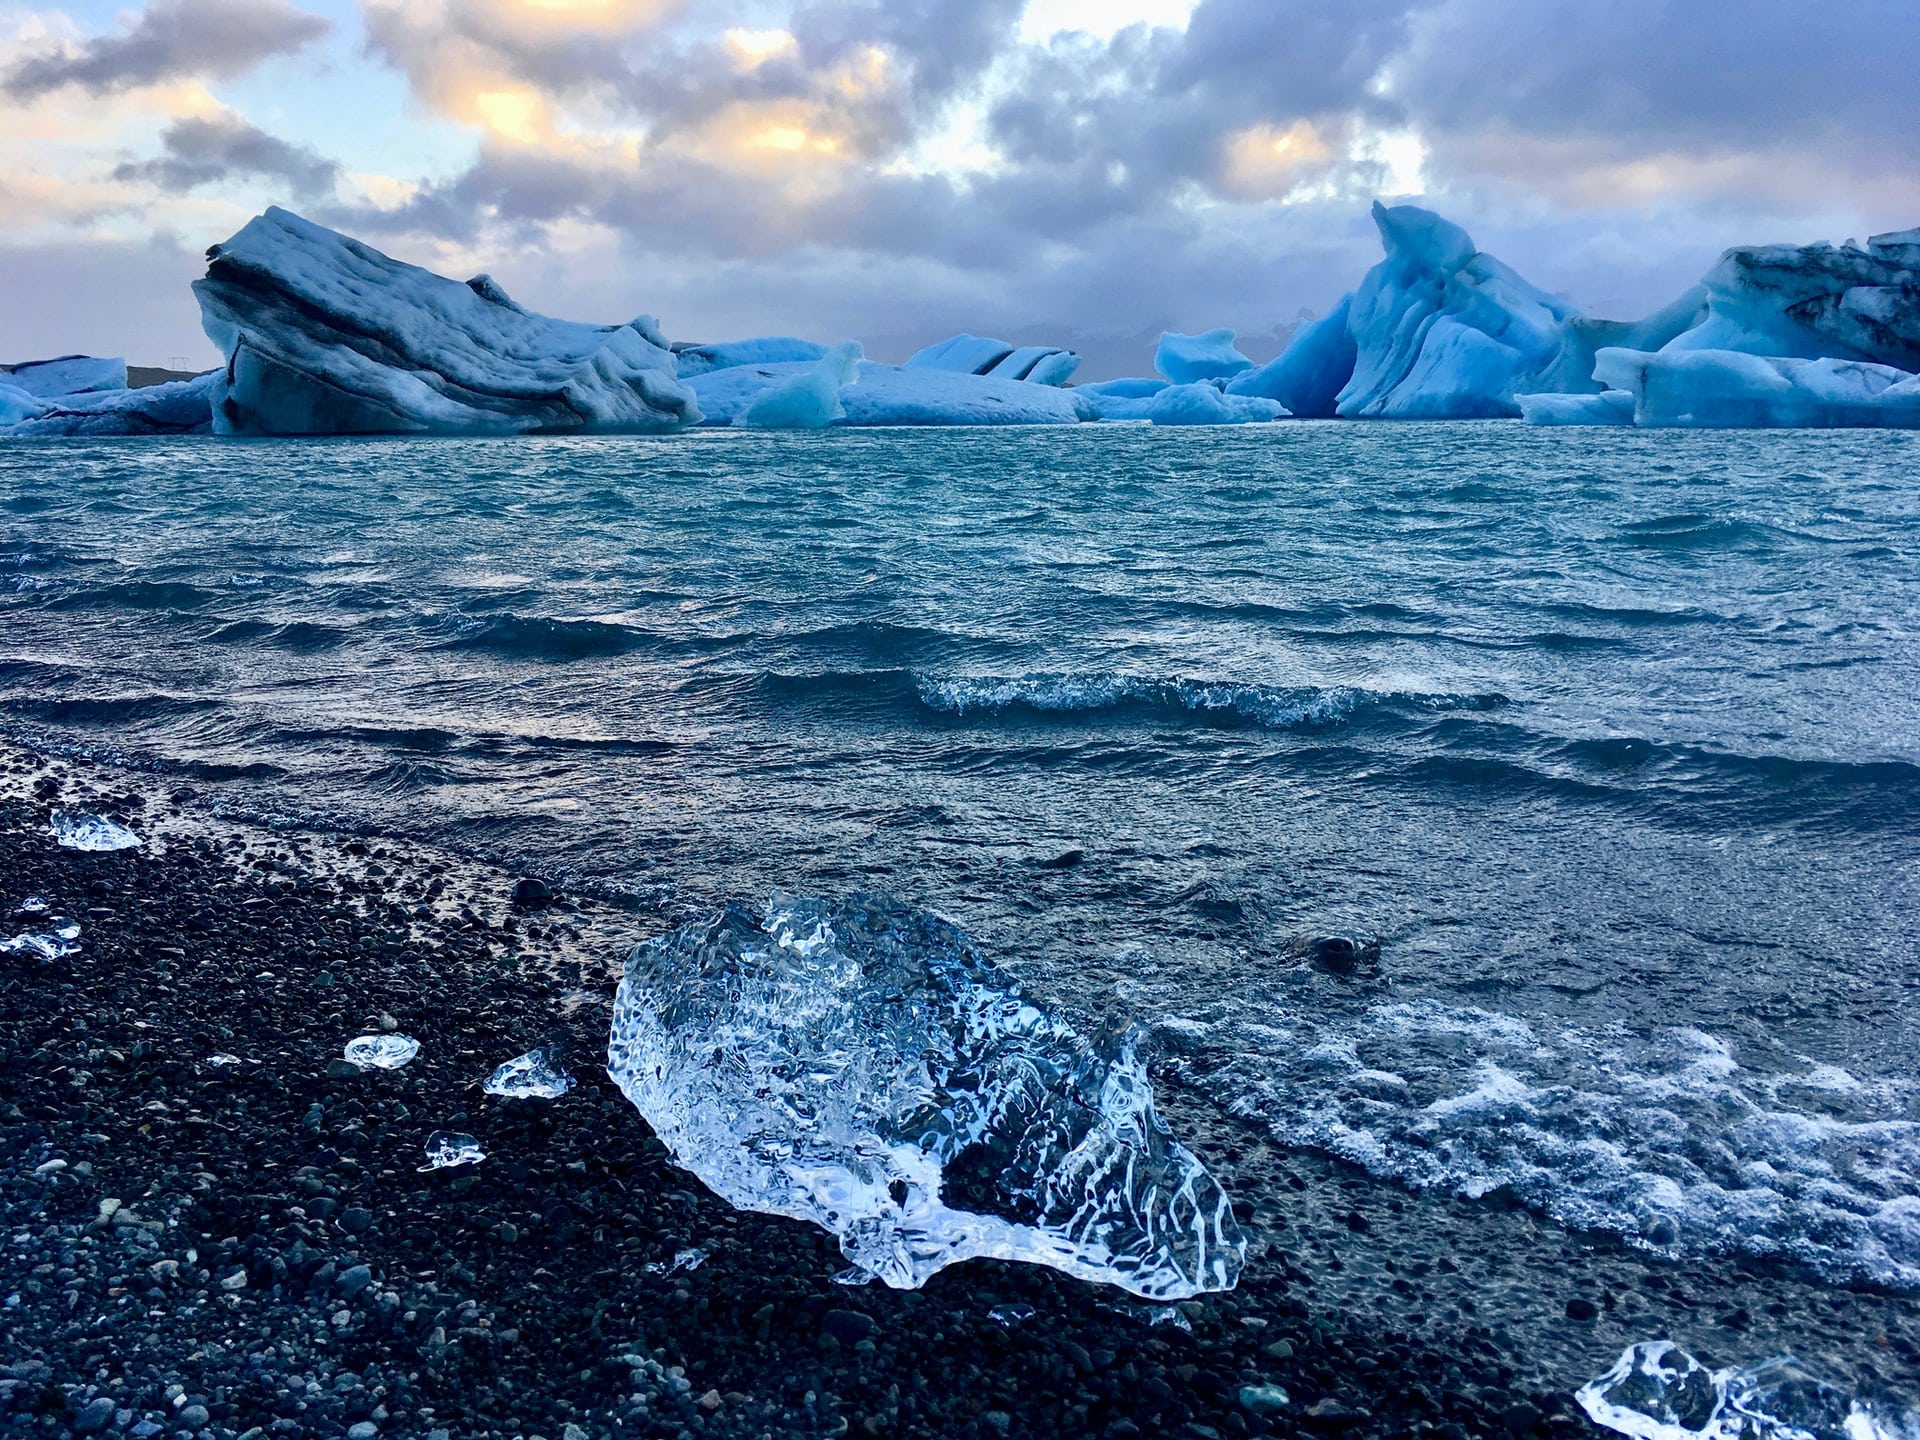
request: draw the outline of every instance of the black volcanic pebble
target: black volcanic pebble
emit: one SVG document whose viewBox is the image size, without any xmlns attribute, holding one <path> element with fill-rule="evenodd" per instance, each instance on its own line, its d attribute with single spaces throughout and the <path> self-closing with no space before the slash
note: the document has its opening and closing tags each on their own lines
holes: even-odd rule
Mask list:
<svg viewBox="0 0 1920 1440">
<path fill-rule="evenodd" d="M 510 901 L 517 909 L 528 910 L 542 909 L 551 905 L 555 898 L 555 892 L 547 882 L 534 877 L 522 877 L 515 882 Z"/>
<path fill-rule="evenodd" d="M 1587 1322 L 1596 1319 L 1599 1313 L 1599 1307 L 1592 1301 L 1584 1297 L 1575 1297 L 1567 1301 L 1565 1311 L 1568 1318 L 1581 1322 Z"/>
<path fill-rule="evenodd" d="M 829 1310 L 822 1318 L 820 1327 L 823 1334 L 827 1335 L 844 1344 L 853 1344 L 868 1337 L 876 1329 L 874 1320 L 864 1313 L 842 1309 Z"/>
</svg>

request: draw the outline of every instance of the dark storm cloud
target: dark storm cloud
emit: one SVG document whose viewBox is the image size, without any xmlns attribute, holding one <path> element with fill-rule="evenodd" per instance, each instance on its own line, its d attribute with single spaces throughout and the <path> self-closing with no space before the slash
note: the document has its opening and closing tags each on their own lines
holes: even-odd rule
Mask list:
<svg viewBox="0 0 1920 1440">
<path fill-rule="evenodd" d="M 296 51 L 327 33 L 329 23 L 282 0 L 154 0 L 124 33 L 98 37 L 21 59 L 4 75 L 4 88 L 16 98 L 30 99 L 72 84 L 99 95 L 186 78 L 224 78 L 239 74 L 269 58 Z"/>
<path fill-rule="evenodd" d="M 240 178 L 274 180 L 302 199 L 325 195 L 334 188 L 340 167 L 310 148 L 296 145 L 264 132 L 240 116 L 227 114 L 211 117 L 189 117 L 172 122 L 162 134 L 163 155 L 150 161 L 123 164 L 114 171 L 116 181 L 146 181 L 168 191 L 182 193 L 203 185 Z"/>
</svg>

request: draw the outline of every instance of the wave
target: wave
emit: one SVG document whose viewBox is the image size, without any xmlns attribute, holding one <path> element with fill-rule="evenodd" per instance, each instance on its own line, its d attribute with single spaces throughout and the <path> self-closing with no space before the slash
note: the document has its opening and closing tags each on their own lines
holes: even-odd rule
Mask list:
<svg viewBox="0 0 1920 1440">
<path fill-rule="evenodd" d="M 617 657 L 648 647 L 653 638 L 641 630 L 614 622 L 529 616 L 509 612 L 484 618 L 465 617 L 465 630 L 448 643 L 448 648 L 487 651 L 509 658 L 556 662 Z"/>
<path fill-rule="evenodd" d="M 1920 1290 L 1920 1081 L 1863 1076 L 1804 1057 L 1788 1057 L 1777 1071 L 1748 1067 L 1725 1040 L 1699 1029 L 1677 1028 L 1639 1039 L 1560 1028 L 1481 1008 L 1418 1000 L 1380 1003 L 1345 1018 L 1264 1006 L 1261 1022 L 1177 1023 L 1165 1035 L 1175 1073 L 1240 1116 L 1258 1122 L 1285 1143 L 1323 1150 L 1417 1189 L 1438 1189 L 1473 1198 L 1504 1192 L 1574 1228 L 1614 1233 L 1637 1246 L 1673 1254 L 1738 1253 L 1795 1260 L 1831 1278 Z"/>
</svg>

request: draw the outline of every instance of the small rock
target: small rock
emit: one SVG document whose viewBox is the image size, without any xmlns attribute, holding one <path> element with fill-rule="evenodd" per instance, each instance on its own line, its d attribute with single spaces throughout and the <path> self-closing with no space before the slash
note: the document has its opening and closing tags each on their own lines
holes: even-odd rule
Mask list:
<svg viewBox="0 0 1920 1440">
<path fill-rule="evenodd" d="M 717 1389 L 710 1389 L 700 1397 L 698 1402 L 700 1409 L 704 1412 L 711 1414 L 719 1409 L 722 1403 L 722 1398 Z"/>
<path fill-rule="evenodd" d="M 591 1440 L 588 1432 L 575 1423 L 569 1422 L 563 1427 L 561 1434 L 561 1440 Z"/>
<path fill-rule="evenodd" d="M 1264 1347 L 1264 1353 L 1277 1360 L 1288 1360 L 1293 1358 L 1295 1352 L 1291 1342 L 1285 1339 L 1281 1339 L 1273 1342 Z"/>
<path fill-rule="evenodd" d="M 248 1283 L 247 1271 L 243 1268 L 237 1268 L 220 1279 L 219 1284 L 221 1289 L 228 1291 L 238 1291 L 246 1288 Z"/>
<path fill-rule="evenodd" d="M 1598 1314 L 1598 1307 L 1590 1300 L 1584 1297 L 1575 1297 L 1567 1301 L 1565 1311 L 1568 1318 L 1578 1322 L 1586 1322 L 1594 1320 Z"/>
<path fill-rule="evenodd" d="M 823 1334 L 830 1336 L 841 1343 L 850 1345 L 868 1337 L 876 1329 L 875 1321 L 865 1313 L 839 1309 L 829 1311 L 823 1316 L 820 1327 Z"/>
<path fill-rule="evenodd" d="M 182 1428 L 195 1431 L 202 1429 L 210 1423 L 210 1413 L 206 1406 L 196 1403 L 185 1406 L 177 1412 L 176 1419 Z"/>
<path fill-rule="evenodd" d="M 348 1440 L 375 1440 L 379 1433 L 378 1426 L 370 1420 L 366 1420 L 355 1423 L 347 1431 Z"/>
<path fill-rule="evenodd" d="M 516 881 L 512 894 L 512 903 L 515 908 L 526 910 L 542 909 L 552 904 L 555 898 L 555 892 L 545 881 L 531 877 L 523 877 Z"/>
<path fill-rule="evenodd" d="M 1502 1414 L 1502 1420 L 1507 1430 L 1516 1435 L 1525 1435 L 1533 1433 L 1542 1423 L 1543 1417 L 1535 1407 L 1525 1402 L 1521 1402 L 1508 1407 Z"/>
<path fill-rule="evenodd" d="M 113 1421 L 114 1407 L 112 1400 L 106 1397 L 97 1397 L 89 1402 L 75 1414 L 71 1423 L 72 1433 L 83 1436 L 95 1434 L 104 1429 Z"/>
<path fill-rule="evenodd" d="M 338 1288 L 344 1295 L 351 1296 L 356 1295 L 371 1285 L 373 1277 L 369 1266 L 360 1263 L 340 1273 L 336 1282 Z"/>
<path fill-rule="evenodd" d="M 372 1212 L 362 1207 L 352 1207 L 343 1211 L 337 1223 L 341 1229 L 350 1234 L 362 1234 L 372 1227 L 374 1220 Z"/>
</svg>

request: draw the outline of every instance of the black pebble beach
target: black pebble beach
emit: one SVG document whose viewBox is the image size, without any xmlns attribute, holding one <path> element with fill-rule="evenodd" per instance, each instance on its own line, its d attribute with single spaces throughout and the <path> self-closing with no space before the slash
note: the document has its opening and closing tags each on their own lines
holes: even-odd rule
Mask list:
<svg viewBox="0 0 1920 1440">
<path fill-rule="evenodd" d="M 1228 1185 L 1252 1237 L 1248 1270 L 1237 1291 L 1184 1304 L 1154 1324 L 1124 1297 L 1029 1266 L 973 1262 L 942 1273 L 918 1293 L 835 1284 L 844 1265 L 830 1236 L 799 1223 L 734 1211 L 676 1166 L 603 1072 L 606 1020 L 623 946 L 661 927 L 659 918 L 560 895 L 515 907 L 515 876 L 400 842 L 247 827 L 198 812 L 191 794 L 142 790 L 140 776 L 11 749 L 0 756 L 0 918 L 34 895 L 83 927 L 71 956 L 0 955 L 0 1435 L 319 1437 L 883 1436 L 887 1437 L 1576 1436 L 1595 1433 L 1569 1396 L 1632 1341 L 1669 1333 L 1715 1363 L 1796 1349 L 1810 1364 L 1867 1336 L 1891 1381 L 1920 1369 L 1920 1303 L 1744 1263 L 1683 1265 L 1561 1230 L 1511 1204 L 1420 1199 L 1317 1156 L 1276 1151 L 1160 1086 L 1164 1114 Z M 495 1099 L 479 1086 L 497 1063 L 553 1043 L 578 1086 L 554 1102 Z M 124 820 L 149 843 L 100 855 L 60 849 L 47 825 L 57 803 Z M 388 1030 L 418 1039 L 419 1056 L 398 1071 L 358 1071 L 340 1058 L 347 1039 Z M 435 1130 L 471 1133 L 488 1155 L 480 1165 L 423 1172 L 423 1145 Z"/>
</svg>

